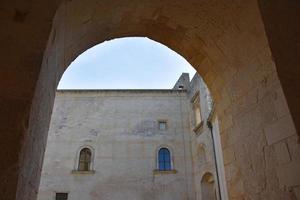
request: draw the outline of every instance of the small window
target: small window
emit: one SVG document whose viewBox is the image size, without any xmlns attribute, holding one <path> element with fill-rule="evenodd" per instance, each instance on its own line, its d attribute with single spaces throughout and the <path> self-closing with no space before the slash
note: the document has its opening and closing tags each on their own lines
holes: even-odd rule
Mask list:
<svg viewBox="0 0 300 200">
<path fill-rule="evenodd" d="M 159 121 L 159 130 L 166 130 L 167 128 L 167 122 L 165 121 Z"/>
<path fill-rule="evenodd" d="M 170 151 L 166 148 L 161 148 L 158 153 L 158 167 L 160 171 L 167 171 L 172 169 L 171 164 L 171 158 Z"/>
<path fill-rule="evenodd" d="M 183 85 L 179 85 L 178 89 L 179 87 L 179 90 L 183 90 L 184 88 L 184 86 Z"/>
<path fill-rule="evenodd" d="M 78 171 L 88 171 L 90 170 L 91 160 L 91 150 L 88 148 L 84 148 L 80 151 L 78 167 Z"/>
<path fill-rule="evenodd" d="M 56 193 L 56 200 L 67 200 L 68 198 L 68 193 Z"/>
<path fill-rule="evenodd" d="M 197 93 L 194 98 L 193 103 L 193 108 L 195 120 L 195 126 L 199 125 L 201 123 L 202 119 L 201 115 L 200 100 L 199 93 Z"/>
<path fill-rule="evenodd" d="M 197 125 L 201 122 L 201 118 L 200 107 L 198 104 L 197 107 L 196 105 L 194 109 L 195 119 L 195 124 Z"/>
</svg>

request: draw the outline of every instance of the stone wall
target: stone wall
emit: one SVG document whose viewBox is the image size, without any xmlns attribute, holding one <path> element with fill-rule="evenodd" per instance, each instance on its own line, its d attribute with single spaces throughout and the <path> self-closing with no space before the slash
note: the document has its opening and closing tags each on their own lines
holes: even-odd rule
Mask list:
<svg viewBox="0 0 300 200">
<path fill-rule="evenodd" d="M 299 145 L 299 89 L 299 42 L 297 42 L 299 30 L 299 2 L 281 0 L 217 1 L 181 0 L 167 1 L 89 1 L 75 0 L 69 1 L 53 0 L 37 1 L 5 0 L 1 2 L 1 17 L 0 24 L 3 29 L 0 33 L 1 44 L 1 136 L 2 158 L 6 160 L 6 165 L 1 166 L 1 183 L 0 188 L 3 198 L 11 200 L 35 199 L 48 129 L 57 84 L 66 67 L 82 52 L 94 45 L 116 37 L 141 36 L 150 38 L 166 45 L 185 57 L 203 77 L 210 89 L 216 103 L 216 112 L 218 116 L 223 151 L 228 163 L 225 167 L 229 193 L 232 199 L 288 199 L 299 198 Z M 288 155 L 285 163 L 281 161 L 282 155 Z"/>
<path fill-rule="evenodd" d="M 212 100 L 207 87 L 201 77 L 197 74 L 189 82 L 189 74 L 183 73 L 172 90 L 62 90 L 57 92 L 51 123 L 38 199 L 43 200 L 54 198 L 56 192 L 67 192 L 71 199 L 82 199 L 91 200 L 101 198 L 109 200 L 130 199 L 177 199 L 204 200 L 201 181 L 206 173 L 213 174 L 214 183 L 213 194 L 217 196 L 215 200 L 220 199 L 220 193 L 223 200 L 227 199 L 226 181 L 219 178 L 216 169 L 215 151 L 211 132 L 207 125 L 208 121 L 212 121 Z M 164 146 L 171 149 L 175 171 L 165 173 L 157 171 L 157 152 L 159 148 Z M 89 147 L 93 152 L 92 173 L 81 173 L 77 171 L 78 161 L 78 153 L 82 147 Z M 201 124 L 195 124 L 195 116 L 194 107 L 196 103 L 201 109 Z M 163 131 L 159 130 L 158 121 L 167 121 L 167 129 Z M 219 184 L 226 189 L 219 192 Z M 218 172 L 224 176 L 224 167 Z M 220 143 L 215 142 L 220 150 Z M 217 157 L 222 157 L 221 150 Z M 185 88 L 178 88 L 181 84 Z M 196 97 L 200 99 L 195 103 Z"/>
<path fill-rule="evenodd" d="M 55 198 L 55 192 L 69 192 L 69 199 L 78 200 L 95 200 L 100 198 L 104 200 L 137 199 L 163 199 L 167 200 L 174 199 L 195 199 L 192 184 L 192 169 L 190 144 L 189 103 L 186 91 L 176 90 L 149 90 L 141 91 L 137 90 L 103 91 L 57 91 L 47 145 L 38 200 L 47 200 Z M 93 173 L 86 174 L 73 172 L 77 167 L 76 159 L 79 149 L 84 146 L 91 147 L 94 151 Z M 171 149 L 175 171 L 168 174 L 157 172 L 156 154 L 159 147 L 165 146 Z M 167 130 L 163 131 L 158 129 L 158 120 L 167 120 Z"/>
<path fill-rule="evenodd" d="M 193 175 L 197 200 L 205 200 L 203 193 L 201 189 L 201 181 L 204 175 L 208 173 L 213 175 L 214 183 L 214 192 L 216 195 L 217 199 L 221 199 L 220 196 L 221 194 L 223 200 L 228 199 L 227 194 L 227 190 L 219 190 L 218 184 L 219 184 L 226 188 L 226 182 L 221 179 L 218 175 L 220 174 L 224 174 L 224 169 L 219 169 L 219 173 L 216 172 L 216 168 L 215 151 L 214 147 L 213 142 L 220 148 L 220 144 L 213 140 L 212 133 L 208 125 L 209 122 L 213 123 L 213 117 L 215 117 L 213 111 L 213 107 L 211 96 L 207 87 L 203 80 L 200 76 L 196 74 L 191 81 L 189 85 L 188 93 L 188 97 L 190 101 L 190 114 L 191 122 L 190 120 L 192 142 L 191 143 L 192 153 L 193 171 Z M 202 120 L 200 126 L 197 124 L 195 124 L 193 108 L 193 99 L 199 94 L 199 102 L 196 102 L 200 105 L 201 111 L 201 118 Z M 218 129 L 217 125 L 214 124 L 212 127 Z M 220 152 L 218 156 L 219 157 L 223 155 Z M 223 165 L 223 162 L 219 164 Z"/>
</svg>

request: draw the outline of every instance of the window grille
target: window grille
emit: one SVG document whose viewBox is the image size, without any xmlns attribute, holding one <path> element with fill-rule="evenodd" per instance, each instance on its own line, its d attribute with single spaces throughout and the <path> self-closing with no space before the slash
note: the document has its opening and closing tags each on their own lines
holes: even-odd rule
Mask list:
<svg viewBox="0 0 300 200">
<path fill-rule="evenodd" d="M 56 193 L 56 200 L 67 200 L 68 198 L 68 193 Z"/>
<path fill-rule="evenodd" d="M 164 121 L 159 121 L 159 130 L 166 130 L 167 128 L 167 123 Z"/>
</svg>

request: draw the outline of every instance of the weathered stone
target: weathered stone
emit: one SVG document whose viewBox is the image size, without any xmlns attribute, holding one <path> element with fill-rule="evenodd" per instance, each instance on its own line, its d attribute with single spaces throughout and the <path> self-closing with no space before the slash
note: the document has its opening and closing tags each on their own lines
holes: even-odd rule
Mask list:
<svg viewBox="0 0 300 200">
<path fill-rule="evenodd" d="M 279 143 L 274 145 L 275 149 L 275 151 L 278 163 L 281 165 L 287 163 L 291 160 L 289 152 L 287 146 L 285 142 L 281 142 Z"/>
<path fill-rule="evenodd" d="M 200 72 L 205 72 L 204 79 L 212 80 L 207 82 L 216 103 L 216 114 L 221 116 L 220 121 L 222 128 L 221 134 L 226 128 L 232 128 L 232 134 L 237 136 L 244 137 L 233 124 L 239 124 L 239 118 L 232 113 L 228 113 L 230 119 L 226 119 L 225 108 L 220 104 L 224 91 L 230 96 L 231 102 L 226 102 L 224 106 L 233 108 L 238 104 L 239 98 L 243 98 L 255 89 L 259 92 L 259 99 L 269 92 L 275 92 L 282 89 L 289 109 L 288 114 L 284 101 L 276 99 L 271 100 L 276 108 L 276 113 L 279 120 L 267 125 L 257 121 L 266 132 L 268 144 L 273 144 L 291 136 L 291 131 L 295 133 L 295 128 L 299 131 L 300 124 L 299 105 L 300 98 L 299 65 L 299 10 L 300 4 L 296 1 L 287 1 L 281 0 L 273 1 L 253 0 L 245 2 L 237 1 L 222 2 L 208 1 L 174 1 L 170 2 L 158 1 L 121 1 L 117 0 L 109 2 L 75 0 L 71 1 L 52 0 L 36 2 L 12 1 L 5 1 L 1 2 L 0 24 L 2 28 L 1 35 L 1 98 L 22 101 L 25 108 L 31 108 L 30 116 L 26 109 L 19 111 L 14 110 L 14 104 L 10 105 L 12 117 L 6 118 L 4 113 L 2 124 L 13 124 L 18 128 L 22 126 L 18 116 L 24 116 L 24 129 L 15 129 L 18 141 L 12 146 L 4 140 L 0 143 L 2 148 L 13 148 L 19 156 L 6 165 L 12 168 L 16 165 L 20 166 L 19 175 L 11 177 L 11 184 L 1 187 L 1 192 L 8 190 L 12 193 L 18 193 L 16 199 L 35 199 L 35 187 L 39 181 L 39 176 L 27 177 L 26 173 L 31 167 L 31 163 L 39 163 L 42 157 L 53 103 L 56 86 L 65 68 L 81 53 L 90 47 L 103 41 L 118 37 L 135 36 L 149 37 L 168 46 L 186 58 L 190 61 L 202 52 L 211 65 L 200 65 L 203 59 L 195 60 L 194 67 Z M 263 199 L 271 199 L 275 196 L 282 198 L 286 197 L 286 192 L 277 187 L 276 183 L 270 182 L 274 190 L 269 193 L 263 192 Z M 219 76 L 225 81 L 223 86 L 213 86 L 213 81 L 220 80 Z M 278 127 L 282 127 L 283 118 L 290 115 L 284 123 L 290 127 L 274 130 Z M 279 83 L 276 89 L 269 85 L 270 81 Z M 37 146 L 38 152 L 33 155 L 32 146 Z M 274 174 L 273 168 L 269 168 L 268 174 Z M 49 38 L 51 29 L 53 33 L 56 37 Z M 250 103 L 245 103 L 245 108 L 251 108 Z M 6 200 L 15 199 L 11 196 L 5 196 Z M 267 119 L 272 119 L 268 113 L 264 113 Z M 244 193 L 244 198 L 250 198 L 250 194 Z M 21 11 L 17 16 L 14 21 L 16 10 Z M 260 120 L 259 112 L 253 115 Z M 7 158 L 6 154 L 1 154 L 1 158 Z M 229 193 L 235 189 L 229 186 Z M 5 171 L 0 175 L 5 178 Z M 18 181 L 18 188 L 13 186 Z M 3 132 L 10 131 L 3 128 Z M 292 159 L 298 156 L 292 155 Z"/>
<path fill-rule="evenodd" d="M 299 136 L 297 135 L 296 135 L 289 137 L 287 140 L 287 141 L 289 153 L 291 157 L 291 158 L 293 161 L 300 160 L 300 149 Z"/>
<path fill-rule="evenodd" d="M 287 164 L 278 166 L 276 170 L 278 175 L 279 181 L 281 187 L 290 187 L 300 185 L 300 161 L 293 161 Z"/>
<path fill-rule="evenodd" d="M 288 137 L 296 134 L 296 131 L 291 119 L 291 116 L 289 115 L 286 116 L 279 119 L 275 122 L 270 124 L 265 127 L 265 132 L 268 144 L 270 145 L 275 143 L 279 141 Z"/>
</svg>

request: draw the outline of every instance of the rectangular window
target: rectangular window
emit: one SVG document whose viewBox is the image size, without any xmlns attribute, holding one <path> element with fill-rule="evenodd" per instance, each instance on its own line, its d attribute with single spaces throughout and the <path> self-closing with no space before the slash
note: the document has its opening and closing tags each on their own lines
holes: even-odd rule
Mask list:
<svg viewBox="0 0 300 200">
<path fill-rule="evenodd" d="M 68 193 L 56 193 L 56 200 L 67 200 L 68 198 Z"/>
<path fill-rule="evenodd" d="M 159 121 L 159 130 L 166 130 L 167 128 L 167 122 L 165 121 Z"/>
<path fill-rule="evenodd" d="M 195 120 L 195 126 L 199 125 L 200 124 L 202 120 L 201 113 L 200 104 L 200 100 L 199 93 L 197 93 L 193 99 L 193 108 Z"/>
<path fill-rule="evenodd" d="M 196 105 L 194 109 L 195 119 L 195 125 L 198 125 L 201 121 L 200 107 L 198 104 L 197 107 Z"/>
<path fill-rule="evenodd" d="M 181 90 L 185 89 L 184 88 L 184 86 L 183 85 L 179 85 L 178 89 Z"/>
</svg>

